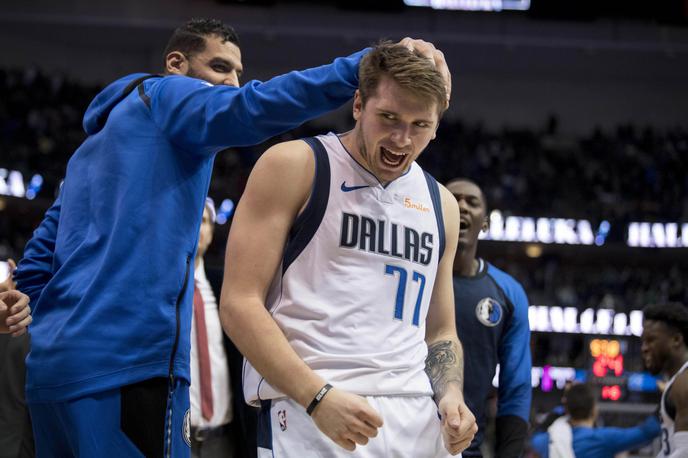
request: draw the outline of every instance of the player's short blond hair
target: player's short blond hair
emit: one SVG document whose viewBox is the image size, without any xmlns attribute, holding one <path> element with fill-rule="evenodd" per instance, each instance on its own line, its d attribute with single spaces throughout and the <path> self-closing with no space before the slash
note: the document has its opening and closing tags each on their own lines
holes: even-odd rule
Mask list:
<svg viewBox="0 0 688 458">
<path fill-rule="evenodd" d="M 401 45 L 385 41 L 378 44 L 362 58 L 359 67 L 359 90 L 363 107 L 369 98 L 374 96 L 382 78 L 387 76 L 410 93 L 436 102 L 439 116 L 446 110 L 447 90 L 442 76 L 429 59 L 425 58 Z"/>
</svg>

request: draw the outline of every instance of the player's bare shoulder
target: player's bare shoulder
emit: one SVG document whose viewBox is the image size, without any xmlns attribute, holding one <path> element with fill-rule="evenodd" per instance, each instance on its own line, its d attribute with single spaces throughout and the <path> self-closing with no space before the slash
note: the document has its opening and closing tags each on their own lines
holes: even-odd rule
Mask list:
<svg viewBox="0 0 688 458">
<path fill-rule="evenodd" d="M 313 152 L 308 144 L 300 139 L 276 144 L 268 149 L 259 159 L 250 175 L 247 191 L 258 185 L 262 188 L 270 189 L 271 199 L 278 195 L 284 204 L 292 203 L 298 207 L 308 199 L 315 173 L 315 161 Z"/>
</svg>

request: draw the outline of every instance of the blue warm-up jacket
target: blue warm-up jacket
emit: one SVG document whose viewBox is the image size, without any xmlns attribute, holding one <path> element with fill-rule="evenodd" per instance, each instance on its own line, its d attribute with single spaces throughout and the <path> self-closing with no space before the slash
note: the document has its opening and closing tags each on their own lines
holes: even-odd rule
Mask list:
<svg viewBox="0 0 688 458">
<path fill-rule="evenodd" d="M 181 76 L 157 76 L 141 81 L 142 74 L 129 75 L 110 84 L 91 102 L 82 121 L 88 137 L 70 158 L 61 192 L 28 244 L 14 276 L 18 289 L 30 295 L 34 320 L 31 329 L 32 346 L 27 359 L 27 398 L 29 402 L 52 402 L 66 400 L 156 377 L 178 377 L 189 381 L 190 332 L 193 290 L 193 264 L 204 203 L 209 186 L 215 153 L 228 147 L 255 144 L 342 105 L 352 97 L 358 83 L 358 63 L 365 50 L 322 67 L 286 74 L 265 82 L 251 81 L 242 87 L 214 86 L 197 79 Z"/>
<path fill-rule="evenodd" d="M 648 443 L 660 434 L 661 428 L 657 417 L 652 415 L 641 424 L 635 427 L 626 428 L 610 427 L 591 428 L 587 427 L 572 427 L 572 444 L 574 453 L 577 458 L 612 458 L 618 453 L 638 448 Z M 549 458 L 549 434 L 545 432 L 535 435 L 532 440 L 532 446 L 541 458 Z"/>
</svg>

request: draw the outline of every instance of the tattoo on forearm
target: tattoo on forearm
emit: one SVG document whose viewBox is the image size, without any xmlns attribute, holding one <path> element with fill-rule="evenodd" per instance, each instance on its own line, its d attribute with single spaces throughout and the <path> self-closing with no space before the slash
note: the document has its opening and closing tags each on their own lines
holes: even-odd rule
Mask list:
<svg viewBox="0 0 688 458">
<path fill-rule="evenodd" d="M 463 387 L 463 353 L 461 348 L 455 341 L 448 340 L 433 343 L 428 349 L 428 354 L 425 364 L 425 370 L 430 380 L 433 389 L 435 401 L 439 401 L 443 397 L 446 392 L 448 384 L 452 383 L 456 383 L 462 391 Z"/>
</svg>

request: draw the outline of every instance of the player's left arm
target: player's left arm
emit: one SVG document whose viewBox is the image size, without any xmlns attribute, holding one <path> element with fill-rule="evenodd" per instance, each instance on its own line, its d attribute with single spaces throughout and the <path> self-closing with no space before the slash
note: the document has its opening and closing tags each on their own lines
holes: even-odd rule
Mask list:
<svg viewBox="0 0 688 458">
<path fill-rule="evenodd" d="M 669 395 L 675 406 L 676 410 L 674 421 L 674 430 L 673 437 L 674 449 L 668 458 L 684 458 L 688 457 L 688 374 L 684 371 L 674 380 Z"/>
<path fill-rule="evenodd" d="M 528 299 L 521 285 L 510 277 L 504 275 L 502 287 L 513 306 L 513 311 L 507 324 L 506 332 L 500 339 L 498 353 L 500 366 L 496 428 L 496 455 L 502 457 L 518 457 L 523 454 L 528 433 L 528 420 L 530 411 L 532 391 L 531 384 L 531 371 L 532 365 L 530 349 L 530 333 L 528 317 Z"/>
<path fill-rule="evenodd" d="M 463 353 L 461 344 L 457 336 L 454 314 L 452 271 L 454 256 L 457 246 L 459 222 L 459 209 L 456 200 L 444 187 L 439 185 L 445 226 L 446 246 L 439 264 L 426 321 L 426 342 L 428 346 L 428 353 L 425 370 L 430 379 L 442 421 L 442 433 L 445 446 L 450 453 L 457 454 L 469 446 L 477 430 L 475 418 L 466 405 L 463 396 Z"/>
</svg>

